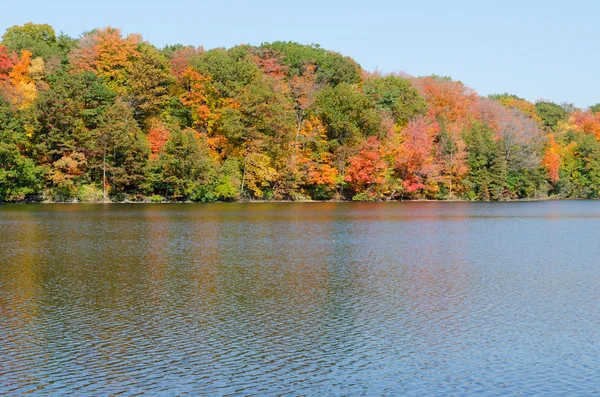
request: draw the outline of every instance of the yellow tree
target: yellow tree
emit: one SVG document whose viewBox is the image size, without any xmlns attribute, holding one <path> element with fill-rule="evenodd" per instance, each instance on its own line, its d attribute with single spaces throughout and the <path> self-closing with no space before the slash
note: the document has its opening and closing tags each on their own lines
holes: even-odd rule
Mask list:
<svg viewBox="0 0 600 397">
<path fill-rule="evenodd" d="M 304 122 L 299 135 L 298 162 L 299 183 L 310 192 L 311 197 L 320 199 L 329 198 L 335 187 L 338 181 L 338 171 L 333 165 L 333 154 L 328 150 L 329 148 L 326 129 L 318 118 L 314 117 L 309 117 Z"/>
<path fill-rule="evenodd" d="M 292 166 L 295 166 L 295 159 L 299 136 L 310 107 L 314 104 L 316 95 L 321 86 L 317 82 L 315 70 L 315 66 L 311 64 L 308 64 L 304 66 L 302 74 L 293 76 L 289 81 L 289 88 L 290 94 L 293 99 L 296 123 L 296 129 L 295 138 L 293 142 L 292 159 Z"/>
<path fill-rule="evenodd" d="M 8 75 L 8 92 L 11 101 L 14 106 L 19 109 L 23 109 L 32 105 L 37 96 L 37 90 L 34 81 L 29 74 L 29 70 L 31 66 L 31 52 L 27 50 L 23 50 L 20 57 Z"/>
<path fill-rule="evenodd" d="M 561 146 L 555 141 L 554 135 L 548 135 L 547 140 L 548 138 L 546 150 L 544 156 L 542 160 L 542 164 L 546 171 L 548 175 L 549 180 L 553 183 L 559 182 L 560 158 Z"/>
<path fill-rule="evenodd" d="M 180 97 L 182 103 L 187 106 L 192 110 L 192 115 L 195 128 L 209 132 L 214 122 L 218 117 L 216 110 L 220 104 L 218 92 L 213 85 L 210 77 L 205 77 L 191 67 L 188 67 L 183 73 L 180 79 L 180 83 L 184 90 Z"/>
<path fill-rule="evenodd" d="M 542 122 L 536 111 L 535 104 L 532 103 L 523 99 L 519 99 L 512 96 L 500 96 L 499 99 L 503 106 L 510 108 L 516 109 L 520 111 L 538 123 Z"/>
<path fill-rule="evenodd" d="M 82 37 L 79 41 L 78 45 L 71 53 L 69 57 L 72 64 L 79 70 L 84 70 L 93 71 L 98 75 L 105 78 L 107 85 L 115 92 L 119 94 L 125 94 L 127 89 L 126 84 L 128 76 L 128 72 L 131 67 L 133 60 L 139 56 L 138 46 L 141 42 L 141 36 L 132 33 L 123 39 L 121 31 L 122 30 L 110 27 L 101 29 L 95 30 Z"/>
</svg>

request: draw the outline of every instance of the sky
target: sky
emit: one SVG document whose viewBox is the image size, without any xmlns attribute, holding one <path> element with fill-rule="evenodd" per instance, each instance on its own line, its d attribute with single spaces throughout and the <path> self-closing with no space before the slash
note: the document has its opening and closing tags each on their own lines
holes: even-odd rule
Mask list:
<svg viewBox="0 0 600 397">
<path fill-rule="evenodd" d="M 404 72 L 414 76 L 437 74 L 459 80 L 482 95 L 508 92 L 532 101 L 539 99 L 571 103 L 584 108 L 600 101 L 600 53 L 598 43 L 600 35 L 600 1 L 511 0 L 495 1 L 448 0 L 444 1 L 413 0 L 409 1 L 304 0 L 210 1 L 97 0 L 93 2 L 69 0 L 30 0 L 19 4 L 15 2 L 0 13 L 0 32 L 11 26 L 29 22 L 50 24 L 56 29 L 74 37 L 94 28 L 110 26 L 121 28 L 125 33 L 138 33 L 157 47 L 178 43 L 210 48 L 278 41 L 294 41 L 305 44 L 318 43 L 323 47 L 354 58 L 365 69 L 386 72 Z"/>
</svg>

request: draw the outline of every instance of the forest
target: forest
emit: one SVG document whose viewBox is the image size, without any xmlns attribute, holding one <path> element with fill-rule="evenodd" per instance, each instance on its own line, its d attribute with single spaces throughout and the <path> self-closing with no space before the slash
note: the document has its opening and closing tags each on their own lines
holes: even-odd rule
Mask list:
<svg viewBox="0 0 600 397">
<path fill-rule="evenodd" d="M 562 198 L 598 198 L 600 191 L 600 103 L 583 110 L 571 104 L 539 100 L 533 103 L 510 93 L 482 96 L 462 83 L 443 76 L 414 77 L 406 74 L 369 72 L 351 58 L 315 45 L 281 42 L 210 49 L 176 44 L 159 49 L 136 34 L 124 35 L 120 29 L 110 27 L 91 30 L 74 39 L 45 24 L 28 23 L 7 28 L 0 43 L 0 202 L 145 202 L 271 200 L 342 200 L 369 201 L 430 199 L 499 200 Z"/>
</svg>

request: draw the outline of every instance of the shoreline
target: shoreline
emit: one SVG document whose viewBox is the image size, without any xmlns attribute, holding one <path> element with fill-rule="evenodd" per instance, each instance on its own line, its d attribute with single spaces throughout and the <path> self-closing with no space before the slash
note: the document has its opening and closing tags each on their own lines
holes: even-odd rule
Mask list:
<svg viewBox="0 0 600 397">
<path fill-rule="evenodd" d="M 207 202 L 185 201 L 163 201 L 159 202 L 145 201 L 69 201 L 34 201 L 12 202 L 0 202 L 0 205 L 20 205 L 43 204 L 63 204 L 67 205 L 90 204 L 154 204 L 158 205 L 171 204 L 247 204 L 270 203 L 276 204 L 295 203 L 374 203 L 382 204 L 383 203 L 512 203 L 535 202 L 562 201 L 596 201 L 600 199 L 558 198 L 539 198 L 535 199 L 497 200 L 487 200 L 443 199 L 438 200 L 432 199 L 396 200 L 364 201 L 338 200 L 256 200 L 221 201 Z"/>
</svg>

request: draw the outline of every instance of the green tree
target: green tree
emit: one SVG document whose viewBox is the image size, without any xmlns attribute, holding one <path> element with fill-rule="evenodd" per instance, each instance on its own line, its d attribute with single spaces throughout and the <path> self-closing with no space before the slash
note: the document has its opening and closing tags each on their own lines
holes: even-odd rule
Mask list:
<svg viewBox="0 0 600 397">
<path fill-rule="evenodd" d="M 380 130 L 381 118 L 380 114 L 376 111 L 374 102 L 356 86 L 345 83 L 341 83 L 335 87 L 329 87 L 324 89 L 318 94 L 316 102 L 317 110 L 319 117 L 327 129 L 327 135 L 330 140 L 335 140 L 342 144 L 346 143 L 357 142 L 366 137 L 377 135 Z"/>
<path fill-rule="evenodd" d="M 600 191 L 600 143 L 595 139 L 593 135 L 584 134 L 570 131 L 566 133 L 563 138 L 563 145 L 566 147 L 563 154 L 559 174 L 560 178 L 558 183 L 557 190 L 562 197 L 577 198 L 598 198 Z"/>
<path fill-rule="evenodd" d="M 463 133 L 467 151 L 467 161 L 469 169 L 466 185 L 470 188 L 469 196 L 481 200 L 498 200 L 503 198 L 507 184 L 506 180 L 507 174 L 506 158 L 504 157 L 499 143 L 494 140 L 494 132 L 487 126 L 481 123 L 475 123 L 472 127 Z"/>
<path fill-rule="evenodd" d="M 24 48 L 32 51 L 34 57 L 44 55 L 48 52 L 50 47 L 56 46 L 57 42 L 57 38 L 54 30 L 49 24 L 36 24 L 29 22 L 23 25 L 15 25 L 7 29 L 2 37 L 2 44 L 8 47 L 9 51 L 21 52 Z"/>
<path fill-rule="evenodd" d="M 105 123 L 104 116 L 107 108 L 114 103 L 115 96 L 93 72 L 70 73 L 62 68 L 54 74 L 48 77 L 50 89 L 41 93 L 31 112 L 33 129 L 32 138 L 32 153 L 37 162 L 44 164 L 51 164 L 74 151 L 82 153 L 89 158 L 91 153 L 94 149 L 94 137 L 95 131 L 100 125 Z"/>
<path fill-rule="evenodd" d="M 114 104 L 108 107 L 105 113 L 104 122 L 96 131 L 95 142 L 95 162 L 89 165 L 95 172 L 96 178 L 102 180 L 105 187 L 110 187 L 111 195 L 120 195 L 138 192 L 139 188 L 145 181 L 147 176 L 150 151 L 150 145 L 146 137 L 142 132 L 133 116 L 133 111 L 127 103 L 117 100 Z"/>
<path fill-rule="evenodd" d="M 169 86 L 173 83 L 173 79 L 171 75 L 169 61 L 154 47 L 144 43 L 140 45 L 139 54 L 133 61 L 129 68 L 127 82 L 128 89 L 127 94 L 127 99 L 134 112 L 137 121 L 143 123 L 150 117 L 159 115 L 170 101 L 169 91 Z"/>
<path fill-rule="evenodd" d="M 32 159 L 26 157 L 21 154 L 16 144 L 0 141 L 0 202 L 24 201 L 27 197 L 41 192 L 42 184 L 42 177 L 43 169 L 35 165 Z"/>
<path fill-rule="evenodd" d="M 598 103 L 589 107 L 589 111 L 593 113 L 597 113 L 600 112 L 600 103 Z"/>
<path fill-rule="evenodd" d="M 57 35 L 52 27 L 46 24 L 35 24 L 30 22 L 23 25 L 16 25 L 8 28 L 2 37 L 1 44 L 7 46 L 9 51 L 19 53 L 24 50 L 29 50 L 32 54 L 32 58 L 42 57 L 46 63 L 47 70 L 53 71 L 59 67 L 61 63 L 66 64 L 69 51 L 75 46 L 76 41 L 62 32 Z"/>
<path fill-rule="evenodd" d="M 409 80 L 393 75 L 381 76 L 378 74 L 374 74 L 367 77 L 364 83 L 363 90 L 366 95 L 370 97 L 380 111 L 389 111 L 397 124 L 405 126 L 408 121 L 425 113 L 427 108 L 426 102 L 412 85 Z"/>
<path fill-rule="evenodd" d="M 347 57 L 335 52 L 325 50 L 316 44 L 308 45 L 304 45 L 294 42 L 288 42 L 278 41 L 271 43 L 263 43 L 260 48 L 270 50 L 274 56 L 278 58 L 282 64 L 287 67 L 288 76 L 299 76 L 307 65 L 314 65 L 318 84 L 325 83 L 331 86 L 335 86 L 341 83 L 356 84 L 360 82 L 362 70 L 359 64 L 351 58 Z"/>
<path fill-rule="evenodd" d="M 535 105 L 537 114 L 542 120 L 544 127 L 550 130 L 554 130 L 556 127 L 559 121 L 562 121 L 566 119 L 568 115 L 567 111 L 559 105 L 552 102 L 544 101 L 538 101 Z"/>
<path fill-rule="evenodd" d="M 242 177 L 238 161 L 234 159 L 228 159 L 222 165 L 210 164 L 207 168 L 203 176 L 196 183 L 193 192 L 189 198 L 194 201 L 208 202 L 221 201 L 232 201 L 239 197 L 240 193 L 240 185 Z"/>
<path fill-rule="evenodd" d="M 220 48 L 210 50 L 198 56 L 194 61 L 193 65 L 203 76 L 211 76 L 217 88 L 223 97 L 230 98 L 234 97 L 247 86 L 260 78 L 261 72 L 256 64 L 252 59 L 247 47 L 243 46 L 238 46 L 228 50 Z"/>
<path fill-rule="evenodd" d="M 177 129 L 172 132 L 169 140 L 164 146 L 159 158 L 161 184 L 165 189 L 165 195 L 178 199 L 188 199 L 193 197 L 198 194 L 197 190 L 199 185 L 206 185 L 209 177 L 214 166 L 208 156 L 208 148 L 200 142 L 193 130 L 187 129 L 182 131 Z"/>
<path fill-rule="evenodd" d="M 225 156 L 237 158 L 242 166 L 242 191 L 247 188 L 251 189 L 253 195 L 260 197 L 265 187 L 272 188 L 272 183 L 277 179 L 276 174 L 285 169 L 288 164 L 290 149 L 296 130 L 296 114 L 292 100 L 285 92 L 286 87 L 278 78 L 265 74 L 252 80 L 242 88 L 240 87 L 233 97 L 234 106 L 228 106 L 220 110 L 220 120 L 215 129 L 226 138 L 228 147 L 224 151 Z M 282 194 L 287 194 L 290 186 L 283 187 Z"/>
</svg>

